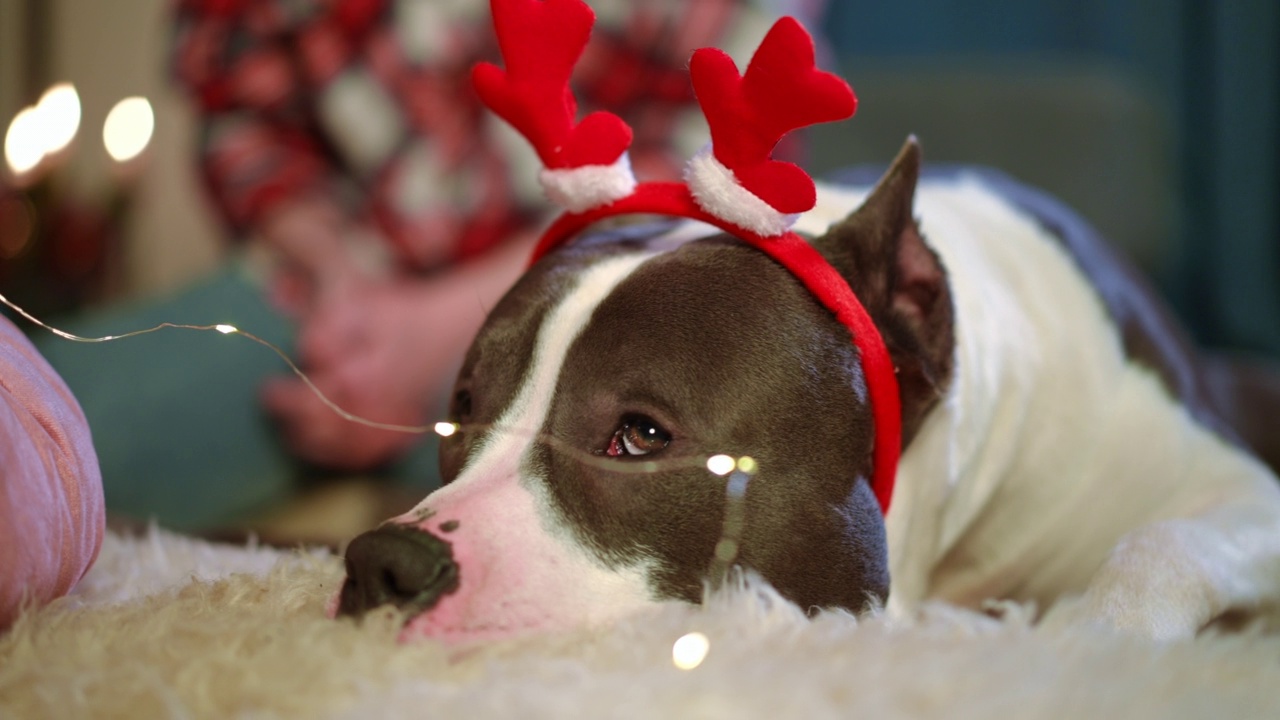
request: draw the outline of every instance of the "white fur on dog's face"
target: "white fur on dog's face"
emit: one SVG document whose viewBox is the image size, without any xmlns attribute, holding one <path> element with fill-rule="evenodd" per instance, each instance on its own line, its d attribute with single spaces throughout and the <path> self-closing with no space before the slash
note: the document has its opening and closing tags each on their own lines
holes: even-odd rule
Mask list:
<svg viewBox="0 0 1280 720">
<path fill-rule="evenodd" d="M 427 497 L 417 508 L 392 521 L 425 530 L 448 541 L 460 570 L 460 587 L 427 613 L 410 621 L 403 632 L 404 639 L 426 636 L 453 639 L 487 638 L 534 629 L 549 629 L 607 620 L 656 602 L 649 585 L 647 564 L 607 565 L 573 536 L 548 497 L 544 478 L 532 476 L 526 460 L 548 413 L 567 350 L 588 322 L 595 307 L 651 254 L 630 254 L 606 260 L 585 272 L 576 286 L 547 316 L 539 332 L 534 354 L 517 393 L 456 480 Z"/>
</svg>

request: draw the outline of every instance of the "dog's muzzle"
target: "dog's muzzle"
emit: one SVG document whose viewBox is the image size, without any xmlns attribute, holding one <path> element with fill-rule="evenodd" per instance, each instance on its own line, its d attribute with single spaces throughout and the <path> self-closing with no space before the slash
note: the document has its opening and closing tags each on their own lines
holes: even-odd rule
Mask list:
<svg viewBox="0 0 1280 720">
<path fill-rule="evenodd" d="M 338 612 L 340 616 L 358 616 L 387 603 L 416 615 L 433 607 L 442 597 L 455 591 L 459 585 L 459 570 L 453 558 L 451 545 L 430 533 L 403 525 L 389 525 L 359 535 L 348 545 L 345 556 L 347 578 L 341 590 Z"/>
</svg>

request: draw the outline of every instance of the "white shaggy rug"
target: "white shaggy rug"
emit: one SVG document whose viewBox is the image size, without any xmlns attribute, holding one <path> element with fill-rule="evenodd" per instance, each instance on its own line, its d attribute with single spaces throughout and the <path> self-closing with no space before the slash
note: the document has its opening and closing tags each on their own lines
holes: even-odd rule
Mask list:
<svg viewBox="0 0 1280 720">
<path fill-rule="evenodd" d="M 533 638 L 458 653 L 432 643 L 396 645 L 397 618 L 387 613 L 358 624 L 325 619 L 323 606 L 342 578 L 340 560 L 326 554 L 218 546 L 155 531 L 138 539 L 109 535 L 98 563 L 73 596 L 26 615 L 0 642 L 0 718 L 142 717 L 521 717 L 841 717 L 982 718 L 1005 717 L 1212 718 L 1280 717 L 1280 635 L 1220 636 L 1167 645 L 1099 635 L 1069 634 L 1028 627 L 1024 613 L 1011 612 L 1002 620 L 939 606 L 911 620 L 826 614 L 812 621 L 764 587 L 749 587 L 718 596 L 705 608 L 672 606 L 593 632 Z M 672 665 L 672 642 L 693 630 L 711 639 L 704 663 L 687 672 Z"/>
</svg>

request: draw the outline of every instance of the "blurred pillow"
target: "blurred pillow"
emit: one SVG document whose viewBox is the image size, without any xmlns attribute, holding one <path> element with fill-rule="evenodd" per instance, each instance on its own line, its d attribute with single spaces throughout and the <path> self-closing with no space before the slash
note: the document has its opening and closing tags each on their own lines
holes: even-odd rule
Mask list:
<svg viewBox="0 0 1280 720">
<path fill-rule="evenodd" d="M 103 539 L 105 515 L 101 476 L 87 421 L 68 387 L 16 327 L 0 315 L 0 630 L 13 623 L 25 600 L 42 604 L 71 590 L 95 560 Z"/>
</svg>

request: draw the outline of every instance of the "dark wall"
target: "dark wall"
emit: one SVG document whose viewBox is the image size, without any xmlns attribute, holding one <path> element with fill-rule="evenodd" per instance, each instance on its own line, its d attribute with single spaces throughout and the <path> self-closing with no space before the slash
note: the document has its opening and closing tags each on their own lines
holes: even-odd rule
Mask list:
<svg viewBox="0 0 1280 720">
<path fill-rule="evenodd" d="M 915 76 L 937 81 L 959 71 L 975 97 L 999 118 L 1027 111 L 1026 122 L 1008 121 L 1015 128 L 1039 123 L 1041 102 L 1023 88 L 1005 92 L 1008 76 L 1021 74 L 1044 92 L 1063 86 L 1066 95 L 1091 82 L 1105 109 L 1054 127 L 1050 119 L 1021 133 L 1042 147 L 1044 161 L 1035 166 L 1036 146 L 1001 152 L 1002 139 L 1010 135 L 997 118 L 984 139 L 981 116 L 948 111 L 957 123 L 966 123 L 963 139 L 947 137 L 945 119 L 920 117 L 919 123 L 939 128 L 945 159 L 1020 165 L 1024 179 L 1048 186 L 1093 215 L 1099 225 L 1133 248 L 1201 340 L 1214 345 L 1280 354 L 1280 1 L 1268 0 L 829 0 L 826 31 L 843 71 L 857 89 L 860 70 L 887 103 L 911 90 L 902 86 Z M 1058 138 L 1084 132 L 1096 135 L 1097 158 L 1081 151 L 1063 152 Z M 872 97 L 860 92 L 860 112 L 878 129 Z M 1155 220 L 1126 224 L 1127 214 L 1158 214 Z M 999 80 L 994 90 L 973 79 L 983 74 Z M 1050 166 L 1073 164 L 1060 178 Z M 1089 186 L 1096 179 L 1106 190 L 1090 195 Z M 924 102 L 914 109 L 923 117 L 930 107 Z M 847 132 L 858 134 L 858 116 Z M 916 83 L 928 93 L 930 81 Z M 931 139 L 923 137 L 928 158 Z M 879 88 L 891 84 L 897 95 Z"/>
</svg>

